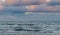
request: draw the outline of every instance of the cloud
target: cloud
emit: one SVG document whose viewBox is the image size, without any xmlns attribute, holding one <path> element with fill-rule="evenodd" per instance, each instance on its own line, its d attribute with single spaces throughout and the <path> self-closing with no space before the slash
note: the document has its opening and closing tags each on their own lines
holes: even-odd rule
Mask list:
<svg viewBox="0 0 60 35">
<path fill-rule="evenodd" d="M 10 5 L 15 6 L 27 5 L 36 5 L 41 4 L 37 1 L 39 0 L 6 0 L 6 1 L 5 5 L 8 6 L 12 6 Z"/>
<path fill-rule="evenodd" d="M 16 6 L 27 5 L 39 5 L 44 3 L 48 3 L 50 0 L 5 0 L 4 5 L 7 6 Z M 2 1 L 2 3 L 3 3 L 3 2 Z"/>
<path fill-rule="evenodd" d="M 15 16 L 7 15 L 0 15 L 0 21 L 16 21 L 17 20 Z"/>
<path fill-rule="evenodd" d="M 40 13 L 40 14 L 30 14 L 30 15 L 22 15 L 20 14 L 19 16 L 13 16 L 13 15 L 10 15 L 8 14 L 8 15 L 0 15 L 0 21 L 53 21 L 54 20 L 55 21 L 56 20 L 56 21 L 60 19 L 60 13 Z M 21 16 L 20 16 L 21 15 Z"/>
<path fill-rule="evenodd" d="M 48 6 L 47 4 L 42 4 L 40 5 L 36 5 L 33 9 L 32 7 L 32 11 L 30 7 L 30 10 L 27 11 L 36 12 L 55 12 L 56 11 L 56 7 L 52 6 Z"/>
<path fill-rule="evenodd" d="M 9 2 L 5 3 L 6 6 L 4 6 L 4 9 L 2 10 L 3 12 L 16 12 L 17 13 L 17 12 L 57 12 L 57 11 L 60 11 L 60 6 L 58 4 L 60 4 L 60 1 L 57 0 L 57 1 L 56 0 L 16 0 L 14 1 L 14 0 L 7 0 Z M 34 5 L 35 4 L 39 3 L 39 5 Z M 7 6 L 7 4 L 10 4 Z M 30 4 L 33 4 L 33 5 L 30 5 Z M 40 3 L 42 3 L 41 5 Z M 21 5 L 23 5 L 22 7 Z M 24 6 L 25 4 L 26 6 Z M 11 6 L 10 3 L 11 3 Z M 33 4 L 33 3 L 35 3 Z M 28 2 L 27 2 L 28 1 Z M 12 3 L 11 2 L 12 2 Z M 31 3 L 32 2 L 32 3 Z"/>
<path fill-rule="evenodd" d="M 60 0 L 52 0 L 48 3 L 46 3 L 50 6 L 53 6 L 60 5 Z"/>
<path fill-rule="evenodd" d="M 47 2 L 46 0 L 7 0 L 6 2 L 3 3 L 2 1 L 3 4 L 2 5 L 0 4 L 1 6 L 0 6 L 2 10 L 2 11 L 0 11 L 0 21 L 39 21 L 39 20 L 59 20 L 60 19 L 60 14 L 58 14 L 58 12 L 60 12 L 60 1 L 57 0 L 57 1 L 56 0 L 51 0 L 52 1 L 48 0 Z M 24 15 L 25 12 L 40 12 L 41 14 L 38 15 L 35 15 L 36 14 Z M 51 13 L 57 13 L 57 14 L 47 14 L 48 11 L 50 13 L 51 12 Z M 3 10 L 2 7 L 4 7 Z M 24 14 L 21 14 L 21 12 Z M 42 11 L 43 13 L 41 13 Z M 5 4 L 3 5 L 3 4 Z"/>
<path fill-rule="evenodd" d="M 6 7 L 1 11 L 6 12 L 26 12 L 27 10 L 25 6 L 17 6 L 19 7 L 15 6 L 10 6 L 12 7 Z"/>
<path fill-rule="evenodd" d="M 45 4 L 45 3 L 49 5 L 54 5 L 52 6 L 56 5 L 60 5 L 60 1 L 58 0 L 5 0 L 5 2 L 4 2 L 1 0 L 0 0 L 1 2 L 1 4 L 2 2 L 4 6 L 19 6 L 30 5 L 36 5 Z"/>
<path fill-rule="evenodd" d="M 58 8 L 56 5 L 56 7 L 52 6 L 48 6 L 47 4 L 42 4 L 40 5 L 36 5 L 24 6 L 16 6 L 6 7 L 1 11 L 4 12 L 13 12 L 11 13 L 16 12 L 16 13 L 19 12 L 56 12 Z"/>
</svg>

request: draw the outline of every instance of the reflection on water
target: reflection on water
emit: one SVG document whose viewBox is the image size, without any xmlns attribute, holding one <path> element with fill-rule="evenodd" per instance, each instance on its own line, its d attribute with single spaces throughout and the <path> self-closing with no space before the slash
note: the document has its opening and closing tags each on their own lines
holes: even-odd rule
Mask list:
<svg viewBox="0 0 60 35">
<path fill-rule="evenodd" d="M 14 35 L 15 34 L 15 35 L 34 35 L 34 34 L 37 35 L 37 34 L 40 35 L 41 34 L 41 35 L 59 35 L 60 33 L 59 32 L 60 32 L 60 21 L 2 21 L 0 22 L 0 34 L 2 34 L 3 35 L 4 32 L 4 35 L 6 35 L 6 34 L 11 34 L 11 35 Z M 12 33 L 13 33 L 13 34 Z M 23 33 L 24 33 L 24 34 Z"/>
</svg>

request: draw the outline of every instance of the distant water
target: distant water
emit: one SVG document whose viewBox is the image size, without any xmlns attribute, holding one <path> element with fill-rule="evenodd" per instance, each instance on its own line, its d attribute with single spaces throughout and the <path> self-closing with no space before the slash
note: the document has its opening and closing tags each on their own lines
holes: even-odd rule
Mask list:
<svg viewBox="0 0 60 35">
<path fill-rule="evenodd" d="M 4 35 L 8 34 L 9 35 L 35 35 L 33 34 L 37 35 L 41 35 L 39 34 L 44 35 L 59 35 L 60 33 L 59 34 L 60 30 L 60 21 L 0 21 L 0 34 Z"/>
<path fill-rule="evenodd" d="M 6 24 L 5 25 L 11 24 L 14 25 L 25 24 L 36 24 L 40 25 L 38 24 L 47 25 L 60 25 L 60 21 L 0 21 L 0 25 L 4 24 L 2 25 Z"/>
</svg>

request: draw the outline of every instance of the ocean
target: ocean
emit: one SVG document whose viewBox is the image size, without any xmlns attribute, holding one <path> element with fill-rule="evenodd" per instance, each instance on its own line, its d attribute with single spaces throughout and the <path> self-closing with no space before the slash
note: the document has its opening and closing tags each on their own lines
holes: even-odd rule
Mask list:
<svg viewBox="0 0 60 35">
<path fill-rule="evenodd" d="M 60 21 L 1 21 L 0 24 L 0 35 L 59 35 L 60 33 L 59 34 L 60 30 Z"/>
</svg>

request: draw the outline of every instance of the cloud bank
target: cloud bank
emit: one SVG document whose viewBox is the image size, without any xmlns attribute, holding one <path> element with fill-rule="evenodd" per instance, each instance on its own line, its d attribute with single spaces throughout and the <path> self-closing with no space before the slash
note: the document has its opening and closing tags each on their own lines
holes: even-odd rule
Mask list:
<svg viewBox="0 0 60 35">
<path fill-rule="evenodd" d="M 4 2 L 2 2 L 2 0 L 0 0 L 1 1 L 0 5 L 0 11 L 2 8 L 2 11 L 8 11 L 15 12 L 13 11 L 17 12 L 15 11 L 22 12 L 59 12 L 60 10 L 60 0 L 7 0 Z M 2 5 L 2 3 L 3 3 L 3 4 Z"/>
<path fill-rule="evenodd" d="M 60 11 L 60 0 L 7 0 L 3 2 L 4 1 L 0 0 L 0 20 L 2 21 L 6 21 L 4 20 L 9 21 L 15 21 L 13 20 L 20 21 L 26 21 L 24 20 L 28 21 L 29 20 L 30 21 L 37 20 L 37 21 L 41 19 L 42 20 L 59 20 L 60 18 L 60 14 L 46 14 L 49 13 L 59 13 Z M 31 15 L 27 14 L 29 15 L 24 14 L 26 12 L 37 12 L 35 13 L 39 12 L 44 14 L 35 15 L 34 13 L 34 15 L 32 14 L 33 15 L 29 14 Z M 23 14 L 21 14 L 22 12 Z"/>
</svg>

